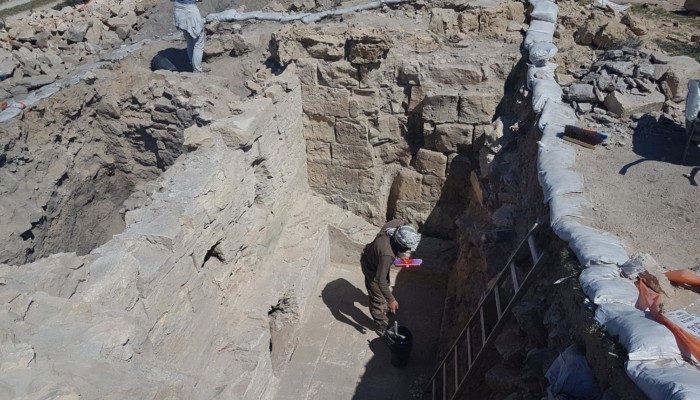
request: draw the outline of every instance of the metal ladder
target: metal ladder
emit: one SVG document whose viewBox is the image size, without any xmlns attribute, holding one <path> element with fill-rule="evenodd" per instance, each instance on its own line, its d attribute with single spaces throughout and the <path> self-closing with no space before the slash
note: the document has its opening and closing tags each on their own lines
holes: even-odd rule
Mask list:
<svg viewBox="0 0 700 400">
<path fill-rule="evenodd" d="M 455 342 L 441 362 L 424 390 L 423 399 L 440 400 L 455 400 L 484 359 L 488 349 L 493 343 L 504 326 L 512 309 L 523 296 L 534 281 L 538 271 L 542 264 L 543 255 L 538 252 L 535 243 L 535 236 L 540 229 L 542 223 L 535 223 L 528 232 L 517 248 L 510 256 L 505 267 L 497 276 L 492 286 L 487 289 L 475 311 Z M 523 270 L 522 259 L 525 247 L 529 248 L 532 264 Z"/>
</svg>

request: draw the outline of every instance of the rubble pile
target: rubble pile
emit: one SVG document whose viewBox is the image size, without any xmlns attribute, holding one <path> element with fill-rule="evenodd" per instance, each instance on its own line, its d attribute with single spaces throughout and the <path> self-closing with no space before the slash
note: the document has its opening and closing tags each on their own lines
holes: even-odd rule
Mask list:
<svg viewBox="0 0 700 400">
<path fill-rule="evenodd" d="M 4 79 L 0 84 L 0 100 L 25 94 L 29 91 L 51 83 L 81 65 L 97 61 L 102 51 L 119 46 L 133 34 L 140 27 L 139 18 L 145 11 L 142 3 L 131 0 L 119 2 L 111 1 L 93 1 L 77 7 L 66 6 L 60 11 L 49 9 L 34 12 L 24 19 L 10 19 L 6 21 L 5 29 L 0 31 L 0 74 Z"/>
<path fill-rule="evenodd" d="M 668 112 L 674 120 L 681 117 L 680 113 L 667 111 L 681 108 L 674 103 L 683 102 L 688 91 L 684 83 L 691 77 L 700 73 L 700 64 L 688 56 L 669 57 L 648 51 L 629 48 L 613 50 L 599 51 L 597 60 L 590 64 L 583 64 L 579 70 L 568 70 L 579 81 L 564 88 L 565 98 L 572 103 L 578 114 L 591 114 L 594 119 L 604 123 L 614 123 L 620 118 L 626 118 L 638 114 Z"/>
</svg>

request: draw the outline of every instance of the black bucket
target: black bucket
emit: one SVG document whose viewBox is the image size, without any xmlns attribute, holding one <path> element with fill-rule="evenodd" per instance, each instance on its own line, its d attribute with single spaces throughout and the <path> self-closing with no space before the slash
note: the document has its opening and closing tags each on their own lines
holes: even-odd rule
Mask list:
<svg viewBox="0 0 700 400">
<path fill-rule="evenodd" d="M 388 329 L 384 336 L 385 339 L 389 346 L 391 353 L 391 364 L 395 367 L 400 368 L 406 366 L 408 362 L 412 348 L 412 335 L 409 329 L 403 326 L 398 326 L 398 335 L 393 335 L 394 327 Z"/>
</svg>

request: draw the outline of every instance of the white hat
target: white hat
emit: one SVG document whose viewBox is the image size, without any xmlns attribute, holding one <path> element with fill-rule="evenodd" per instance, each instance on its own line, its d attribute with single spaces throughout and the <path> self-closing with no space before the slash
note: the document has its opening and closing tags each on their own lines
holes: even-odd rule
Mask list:
<svg viewBox="0 0 700 400">
<path fill-rule="evenodd" d="M 410 249 L 414 252 L 420 241 L 421 236 L 412 226 L 404 225 L 395 230 L 393 237 L 396 242 L 405 249 Z"/>
</svg>

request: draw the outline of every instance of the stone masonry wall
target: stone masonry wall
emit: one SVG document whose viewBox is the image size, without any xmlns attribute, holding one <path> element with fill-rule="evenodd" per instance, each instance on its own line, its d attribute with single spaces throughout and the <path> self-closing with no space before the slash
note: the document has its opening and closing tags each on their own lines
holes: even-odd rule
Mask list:
<svg viewBox="0 0 700 400">
<path fill-rule="evenodd" d="M 329 201 L 379 224 L 392 217 L 401 217 L 420 227 L 425 234 L 452 238 L 455 229 L 454 221 L 464 210 L 469 201 L 468 182 L 470 171 L 479 167 L 480 151 L 483 165 L 486 169 L 494 154 L 487 147 L 498 139 L 502 125 L 492 124 L 502 94 L 504 81 L 515 62 L 518 46 L 504 42 L 514 42 L 519 33 L 497 29 L 492 32 L 485 21 L 499 21 L 498 26 L 519 25 L 514 16 L 523 15 L 510 9 L 523 6 L 516 3 L 502 7 L 503 11 L 431 9 L 430 31 L 380 31 L 364 26 L 339 24 L 321 29 L 307 26 L 290 26 L 272 36 L 271 51 L 281 65 L 295 64 L 301 80 L 310 186 Z M 477 37 L 494 41 L 488 52 L 482 47 L 467 49 Z"/>
</svg>

